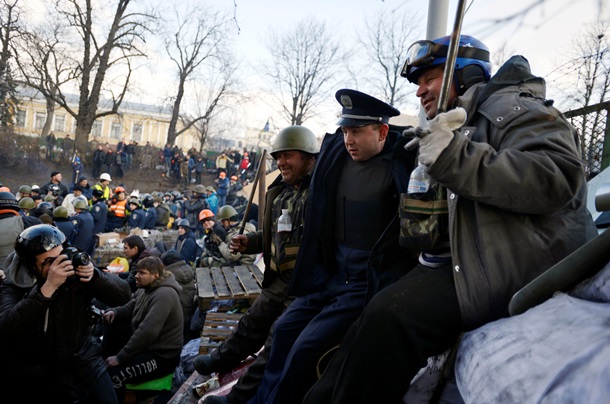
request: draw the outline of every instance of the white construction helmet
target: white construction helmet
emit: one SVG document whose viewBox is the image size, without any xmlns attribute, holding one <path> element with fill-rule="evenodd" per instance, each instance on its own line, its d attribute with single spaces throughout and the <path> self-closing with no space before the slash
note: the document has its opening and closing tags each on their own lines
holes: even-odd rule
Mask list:
<svg viewBox="0 0 610 404">
<path fill-rule="evenodd" d="M 102 173 L 100 177 L 100 180 L 112 181 L 112 180 L 109 174 L 107 173 Z"/>
</svg>

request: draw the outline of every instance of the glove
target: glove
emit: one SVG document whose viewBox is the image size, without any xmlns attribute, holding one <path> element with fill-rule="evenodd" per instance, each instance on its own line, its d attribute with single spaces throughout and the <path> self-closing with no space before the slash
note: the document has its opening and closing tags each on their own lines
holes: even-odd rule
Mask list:
<svg viewBox="0 0 610 404">
<path fill-rule="evenodd" d="M 210 236 L 210 241 L 218 245 L 220 245 L 223 241 L 220 236 L 219 237 L 216 233 L 212 233 Z"/>
<path fill-rule="evenodd" d="M 419 142 L 419 162 L 429 167 L 435 163 L 439 155 L 445 150 L 452 140 L 454 136 L 453 131 L 459 129 L 466 121 L 467 115 L 464 109 L 458 107 L 447 112 L 438 114 L 435 118 L 430 121 L 426 129 L 428 134 L 422 137 Z"/>
</svg>

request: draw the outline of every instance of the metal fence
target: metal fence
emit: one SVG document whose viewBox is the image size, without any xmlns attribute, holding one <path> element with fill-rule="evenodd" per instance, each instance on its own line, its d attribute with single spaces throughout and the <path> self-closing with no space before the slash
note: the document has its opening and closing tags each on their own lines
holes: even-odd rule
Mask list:
<svg viewBox="0 0 610 404">
<path fill-rule="evenodd" d="M 580 139 L 581 153 L 587 169 L 587 178 L 590 179 L 606 168 L 610 165 L 610 101 L 606 101 L 598 104 L 564 112 L 564 114 L 578 131 Z"/>
</svg>

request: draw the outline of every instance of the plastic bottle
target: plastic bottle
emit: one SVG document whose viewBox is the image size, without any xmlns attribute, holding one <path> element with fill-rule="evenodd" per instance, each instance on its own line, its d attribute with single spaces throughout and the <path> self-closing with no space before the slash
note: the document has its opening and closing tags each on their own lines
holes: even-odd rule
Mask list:
<svg viewBox="0 0 610 404">
<path fill-rule="evenodd" d="M 280 217 L 278 218 L 277 227 L 277 231 L 280 232 L 290 232 L 292 229 L 292 225 L 290 216 L 288 212 L 288 209 L 282 209 L 282 213 Z"/>
<path fill-rule="evenodd" d="M 417 167 L 412 171 L 409 180 L 407 193 L 412 194 L 421 193 L 425 193 L 429 190 L 431 183 L 431 178 L 427 172 L 426 168 L 423 164 L 419 163 Z"/>
</svg>

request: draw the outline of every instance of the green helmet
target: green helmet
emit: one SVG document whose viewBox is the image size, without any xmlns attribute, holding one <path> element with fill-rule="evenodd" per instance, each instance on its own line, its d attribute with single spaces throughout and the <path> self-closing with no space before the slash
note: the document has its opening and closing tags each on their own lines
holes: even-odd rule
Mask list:
<svg viewBox="0 0 610 404">
<path fill-rule="evenodd" d="M 75 209 L 80 209 L 84 210 L 89 208 L 88 202 L 81 198 L 77 198 L 73 201 L 73 205 Z"/>
<path fill-rule="evenodd" d="M 62 206 L 57 206 L 53 211 L 53 217 L 60 218 L 67 218 L 68 216 L 68 209 Z"/>
<path fill-rule="evenodd" d="M 217 216 L 218 220 L 231 220 L 231 218 L 235 218 L 235 220 L 237 216 L 237 212 L 233 206 L 229 205 L 223 205 L 218 211 Z"/>
<path fill-rule="evenodd" d="M 36 206 L 32 198 L 28 197 L 23 197 L 25 198 L 22 198 L 18 201 L 18 205 L 20 209 L 34 209 Z"/>
<path fill-rule="evenodd" d="M 193 192 L 200 194 L 205 194 L 206 192 L 206 187 L 200 184 L 199 184 L 194 187 Z"/>
<path fill-rule="evenodd" d="M 28 185 L 21 185 L 18 190 L 19 193 L 24 194 L 30 194 L 32 191 L 31 187 Z"/>
<path fill-rule="evenodd" d="M 295 125 L 293 126 L 289 126 L 280 131 L 276 137 L 271 152 L 272 157 L 276 158 L 275 153 L 282 151 L 297 150 L 311 154 L 318 154 L 320 147 L 317 139 L 313 132 L 304 126 Z"/>
</svg>

